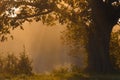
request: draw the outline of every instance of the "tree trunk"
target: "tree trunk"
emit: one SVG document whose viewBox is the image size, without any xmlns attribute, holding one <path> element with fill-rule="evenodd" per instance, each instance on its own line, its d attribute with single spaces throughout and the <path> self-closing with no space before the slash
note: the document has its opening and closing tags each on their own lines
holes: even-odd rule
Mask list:
<svg viewBox="0 0 120 80">
<path fill-rule="evenodd" d="M 95 32 L 91 32 L 89 35 L 88 51 L 89 52 L 88 55 L 88 68 L 89 72 L 98 73 L 102 74 L 104 73 L 108 73 L 115 72 L 114 66 L 112 64 L 109 53 L 109 48 L 110 36 L 111 30 L 98 31 L 96 30 Z"/>
<path fill-rule="evenodd" d="M 111 6 L 106 6 L 103 2 L 102 0 L 91 0 L 91 4 L 92 4 L 91 6 L 93 14 L 93 19 L 94 23 L 90 29 L 89 27 L 89 33 L 90 31 L 89 35 L 88 46 L 88 66 L 87 71 L 89 71 L 89 73 L 107 74 L 109 73 L 109 74 L 117 71 L 115 70 L 113 65 L 112 64 L 109 53 L 109 45 L 111 32 L 113 27 L 117 21 L 117 19 L 113 12 L 115 11 L 113 11 Z"/>
</svg>

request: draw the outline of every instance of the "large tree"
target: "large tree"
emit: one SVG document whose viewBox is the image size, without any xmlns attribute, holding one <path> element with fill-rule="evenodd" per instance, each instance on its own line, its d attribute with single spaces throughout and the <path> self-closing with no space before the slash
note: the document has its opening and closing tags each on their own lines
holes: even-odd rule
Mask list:
<svg viewBox="0 0 120 80">
<path fill-rule="evenodd" d="M 90 3 L 92 10 L 92 18 L 94 22 L 92 27 L 93 31 L 90 31 L 90 33 L 88 37 L 89 37 L 89 41 L 88 45 L 89 53 L 90 53 L 88 57 L 89 63 L 89 67 L 92 71 L 96 70 L 94 71 L 101 73 L 105 73 L 116 72 L 116 69 L 115 71 L 114 66 L 111 61 L 109 51 L 109 45 L 111 32 L 114 25 L 117 24 L 118 20 L 120 16 L 120 9 L 119 2 L 118 2 L 114 0 L 104 0 L 106 1 L 98 0 L 91 0 Z"/>
<path fill-rule="evenodd" d="M 32 22 L 33 20 L 37 21 L 41 21 L 44 23 L 42 24 L 53 25 L 54 23 L 58 23 L 67 25 L 67 28 L 71 30 L 72 30 L 74 26 L 77 26 L 77 33 L 81 32 L 79 27 L 85 27 L 88 33 L 88 42 L 87 46 L 88 54 L 88 66 L 87 70 L 90 72 L 100 73 L 104 73 L 115 72 L 114 66 L 112 65 L 109 54 L 109 48 L 110 34 L 113 27 L 118 21 L 120 13 L 120 6 L 119 0 L 118 1 L 116 0 L 1 0 L 0 3 L 0 29 L 1 41 L 7 40 L 6 35 L 11 33 L 10 32 L 10 31 L 15 28 L 19 26 L 23 30 L 22 25 L 25 21 Z M 79 34 L 75 34 L 75 36 L 80 36 Z M 78 38 L 74 37 L 72 37 L 76 39 Z"/>
</svg>

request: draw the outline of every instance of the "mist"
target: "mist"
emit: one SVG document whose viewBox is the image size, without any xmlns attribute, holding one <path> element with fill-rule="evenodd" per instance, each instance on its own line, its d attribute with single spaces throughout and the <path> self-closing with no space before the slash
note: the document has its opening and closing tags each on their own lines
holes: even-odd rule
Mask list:
<svg viewBox="0 0 120 80">
<path fill-rule="evenodd" d="M 24 30 L 20 30 L 20 28 L 19 27 L 11 32 L 11 33 L 14 37 L 14 39 L 13 40 L 9 38 L 8 37 L 8 41 L 2 42 L 0 42 L 1 47 L 0 48 L 0 52 L 5 54 L 10 52 L 16 54 L 14 55 L 18 55 L 23 49 L 23 45 L 25 45 L 26 51 L 29 55 L 32 60 L 33 71 L 37 73 L 45 72 L 47 71 L 51 71 L 55 66 L 60 65 L 68 64 L 73 63 L 81 65 L 83 64 L 82 61 L 83 63 L 82 55 L 78 58 L 73 58 L 68 55 L 70 48 L 62 43 L 62 41 L 61 37 L 62 33 L 61 33 L 65 28 L 66 27 L 58 24 L 55 24 L 57 25 L 50 27 L 52 26 L 46 26 L 39 22 L 35 22 L 31 23 L 24 23 L 23 28 L 24 26 Z M 81 60 L 80 58 L 81 56 Z"/>
<path fill-rule="evenodd" d="M 33 68 L 34 72 L 41 72 L 48 71 L 52 70 L 53 67 L 57 65 L 68 63 L 70 62 L 69 56 L 67 55 L 68 49 L 65 45 L 62 44 L 62 40 L 60 39 L 61 33 L 64 29 L 64 26 L 59 25 L 53 26 L 46 26 L 39 22 L 39 23 L 34 22 L 32 23 L 26 23 L 23 25 L 24 29 L 25 30 L 20 30 L 20 28 L 14 29 L 16 30 L 11 31 L 11 33 L 14 37 L 14 38 L 12 41 L 9 37 L 8 40 L 9 41 L 1 42 L 0 43 L 1 47 L 0 48 L 0 52 L 7 53 L 15 53 L 17 56 L 23 49 L 23 45 L 25 45 L 27 54 L 29 54 L 33 62 Z"/>
</svg>

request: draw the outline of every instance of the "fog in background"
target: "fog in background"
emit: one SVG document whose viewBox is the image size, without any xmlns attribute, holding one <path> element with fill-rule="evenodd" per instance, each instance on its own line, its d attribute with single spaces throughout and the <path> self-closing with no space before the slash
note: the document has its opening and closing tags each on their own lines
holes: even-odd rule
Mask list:
<svg viewBox="0 0 120 80">
<path fill-rule="evenodd" d="M 62 41 L 60 36 L 62 35 L 61 33 L 65 28 L 64 26 L 60 25 L 57 24 L 57 25 L 50 27 L 52 26 L 46 26 L 39 22 L 35 22 L 31 23 L 26 23 L 23 25 L 24 29 L 25 30 L 20 30 L 20 28 L 19 27 L 13 31 L 12 32 L 14 38 L 12 41 L 9 37 L 7 42 L 0 42 L 0 51 L 1 53 L 12 52 L 16 54 L 16 55 L 23 51 L 23 45 L 25 45 L 27 54 L 29 54 L 31 58 L 33 61 L 33 71 L 36 72 L 43 72 L 52 70 L 55 66 L 59 65 L 63 65 L 67 63 L 71 63 L 73 59 L 72 57 L 72 60 L 68 54 L 69 50 L 69 48 L 68 47 L 62 44 Z M 82 61 L 78 59 L 77 61 L 75 60 L 78 63 L 76 64 L 80 64 L 80 61 Z"/>
<path fill-rule="evenodd" d="M 6 53 L 11 52 L 16 53 L 14 54 L 19 54 L 23 49 L 23 44 L 24 46 L 25 44 L 27 55 L 28 53 L 33 61 L 33 65 L 35 73 L 36 72 L 41 72 L 49 70 L 51 70 L 54 66 L 66 63 L 69 63 L 69 56 L 65 53 L 67 53 L 68 49 L 65 45 L 62 44 L 62 40 L 60 38 L 62 30 L 63 32 L 64 26 L 57 25 L 55 26 L 46 26 L 39 22 L 39 23 L 34 22 L 32 23 L 26 23 L 22 26 L 24 26 L 24 30 L 20 30 L 19 26 L 16 30 L 12 31 L 12 33 L 14 37 L 14 38 L 12 41 L 9 37 L 7 42 L 0 42 L 1 47 L 0 48 L 0 52 Z"/>
</svg>

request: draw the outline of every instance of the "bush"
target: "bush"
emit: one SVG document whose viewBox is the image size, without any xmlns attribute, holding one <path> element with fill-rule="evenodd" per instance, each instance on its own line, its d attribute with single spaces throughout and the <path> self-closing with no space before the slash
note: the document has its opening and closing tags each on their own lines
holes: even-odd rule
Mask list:
<svg viewBox="0 0 120 80">
<path fill-rule="evenodd" d="M 32 68 L 31 63 L 32 63 L 29 58 L 27 54 L 26 56 L 26 52 L 24 48 L 24 51 L 20 54 L 19 58 L 20 58 L 18 62 L 18 67 L 19 71 L 18 69 L 19 74 L 23 74 L 30 75 L 32 74 Z"/>
<path fill-rule="evenodd" d="M 1 55 L 0 58 L 0 78 L 3 77 L 10 77 L 20 75 L 32 75 L 32 66 L 31 65 L 32 61 L 28 58 L 30 57 L 26 54 L 25 47 L 23 51 L 23 52 L 20 53 L 19 56 L 14 56 L 16 55 L 12 53 L 11 55 L 10 53 L 8 54 L 4 57 Z"/>
</svg>

